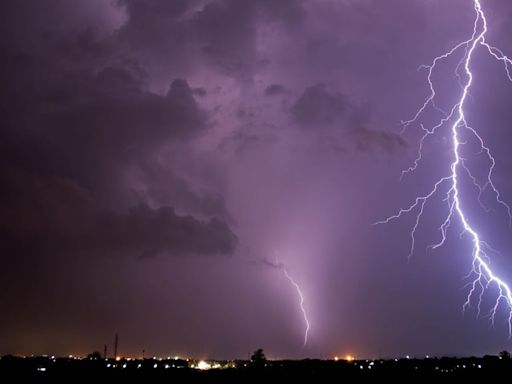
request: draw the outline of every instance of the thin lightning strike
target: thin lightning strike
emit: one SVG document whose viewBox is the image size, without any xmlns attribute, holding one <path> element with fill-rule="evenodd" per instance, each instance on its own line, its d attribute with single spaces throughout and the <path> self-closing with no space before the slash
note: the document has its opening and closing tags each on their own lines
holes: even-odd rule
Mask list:
<svg viewBox="0 0 512 384">
<path fill-rule="evenodd" d="M 448 207 L 447 215 L 439 228 L 441 238 L 437 243 L 430 246 L 433 250 L 443 245 L 447 237 L 447 231 L 454 219 L 458 218 L 463 228 L 463 234 L 469 234 L 473 245 L 472 256 L 472 269 L 468 276 L 471 280 L 468 285 L 469 291 L 463 307 L 463 311 L 470 307 L 473 297 L 477 297 L 477 310 L 479 316 L 484 292 L 493 286 L 497 291 L 496 300 L 489 313 L 490 320 L 493 325 L 499 307 L 504 307 L 508 315 L 509 338 L 512 336 L 512 291 L 508 284 L 491 269 L 489 253 L 496 253 L 480 236 L 470 223 L 463 209 L 459 180 L 466 174 L 479 191 L 478 200 L 483 207 L 480 198 L 487 189 L 492 192 L 497 203 L 506 209 L 511 221 L 512 215 L 510 206 L 504 202 L 492 179 L 496 162 L 489 149 L 475 129 L 468 125 L 464 111 L 465 103 L 472 85 L 474 76 L 471 70 L 472 59 L 475 51 L 479 48 L 483 48 L 495 59 L 503 64 L 508 80 L 512 81 L 512 60 L 497 48 L 486 42 L 487 20 L 481 5 L 481 0 L 473 0 L 475 13 L 472 35 L 469 39 L 458 44 L 443 54 L 434 58 L 430 65 L 420 67 L 427 70 L 427 80 L 430 92 L 422 105 L 410 120 L 402 121 L 403 132 L 420 118 L 430 107 L 443 115 L 438 124 L 429 129 L 420 124 L 423 134 L 420 140 L 417 155 L 412 165 L 402 172 L 402 177 L 416 170 L 421 161 L 425 141 L 439 130 L 450 124 L 453 159 L 448 176 L 440 178 L 429 193 L 419 197 L 408 208 L 400 209 L 396 214 L 374 224 L 383 224 L 399 218 L 408 213 L 417 212 L 415 223 L 411 231 L 411 244 L 409 257 L 413 254 L 415 247 L 415 236 L 427 203 L 431 198 L 442 190 L 446 191 L 444 199 Z M 461 51 L 463 55 L 455 69 L 455 75 L 458 79 L 461 90 L 460 98 L 446 113 L 436 105 L 436 89 L 432 77 L 439 63 L 451 57 Z M 471 172 L 461 153 L 461 148 L 467 143 L 460 140 L 462 131 L 473 136 L 480 145 L 480 153 L 484 153 L 490 163 L 484 184 L 480 184 Z"/>
<path fill-rule="evenodd" d="M 305 311 L 304 301 L 304 297 L 301 290 L 299 285 L 298 284 L 288 272 L 284 265 L 280 264 L 284 275 L 294 287 L 300 300 L 300 307 L 303 315 L 305 326 L 304 338 L 303 347 L 305 347 L 308 341 L 308 335 L 310 327 L 310 326 L 306 310 Z"/>
<path fill-rule="evenodd" d="M 265 265 L 271 268 L 280 270 L 295 290 L 299 301 L 299 306 L 303 317 L 305 328 L 304 332 L 303 347 L 305 347 L 308 341 L 308 336 L 310 328 L 310 324 L 307 313 L 305 305 L 305 301 L 304 296 L 300 287 L 298 283 L 290 274 L 283 263 L 279 261 L 277 255 L 274 262 L 267 259 L 263 259 L 253 260 L 254 263 L 261 264 Z"/>
</svg>

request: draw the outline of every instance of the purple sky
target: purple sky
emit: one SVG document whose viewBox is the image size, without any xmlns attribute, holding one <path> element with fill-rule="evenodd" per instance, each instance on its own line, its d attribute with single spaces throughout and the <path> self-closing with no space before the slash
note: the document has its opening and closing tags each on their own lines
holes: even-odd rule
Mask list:
<svg viewBox="0 0 512 384">
<path fill-rule="evenodd" d="M 385 226 L 371 226 L 429 189 L 433 181 L 444 173 L 450 158 L 449 136 L 442 135 L 425 147 L 425 161 L 414 174 L 399 182 L 400 173 L 414 159 L 420 131 L 417 125 L 400 137 L 400 121 L 411 117 L 429 92 L 419 66 L 471 35 L 474 12 L 470 0 L 243 0 L 4 0 L 0 10 L 0 353 L 85 354 L 112 344 L 115 332 L 119 333 L 121 354 L 138 356 L 144 348 L 149 355 L 237 358 L 261 346 L 269 357 L 328 357 L 350 353 L 363 357 L 493 353 L 510 348 L 505 311 L 499 311 L 494 328 L 472 309 L 462 314 L 471 262 L 469 241 L 457 237 L 461 227 L 456 224 L 445 247 L 428 253 L 423 250 L 436 239 L 442 205 L 431 204 L 419 231 L 417 253 L 407 262 L 412 216 Z M 512 90 L 501 66 L 480 51 L 475 54 L 475 82 L 467 106 L 468 117 L 492 149 L 497 161 L 495 180 L 505 200 L 512 201 L 510 134 Z M 497 209 L 488 214 L 469 202 L 470 218 L 483 237 L 502 253 L 491 262 L 504 279 L 512 283 L 512 238 L 505 213 Z M 512 7 L 508 0 L 481 0 L 489 22 L 489 41 L 512 55 Z M 271 268 L 276 256 L 301 285 L 311 326 L 308 345 L 302 349 L 304 325 L 295 290 L 278 268 Z M 447 105 L 460 93 L 449 62 L 433 77 L 442 93 L 440 104 Z M 468 202 L 475 197 L 468 188 Z"/>
</svg>

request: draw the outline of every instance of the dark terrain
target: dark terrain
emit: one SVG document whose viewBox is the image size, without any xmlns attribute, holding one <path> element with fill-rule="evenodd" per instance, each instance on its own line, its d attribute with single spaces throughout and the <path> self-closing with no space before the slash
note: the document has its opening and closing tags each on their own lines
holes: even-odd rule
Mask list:
<svg viewBox="0 0 512 384">
<path fill-rule="evenodd" d="M 331 382 L 349 380 L 353 378 L 364 379 L 395 378 L 399 377 L 410 378 L 449 378 L 476 379 L 502 376 L 512 372 L 512 359 L 507 356 L 492 356 L 464 358 L 452 358 L 448 357 L 421 359 L 363 360 L 348 361 L 318 360 L 308 359 L 304 360 L 260 361 L 208 361 L 219 368 L 202 370 L 196 369 L 198 362 L 191 360 L 161 359 L 148 359 L 140 360 L 89 358 L 23 357 L 5 356 L 0 359 L 0 381 L 57 382 L 62 380 L 71 382 L 132 380 L 148 382 L 187 382 L 200 383 L 237 382 L 277 380 L 290 380 Z"/>
</svg>

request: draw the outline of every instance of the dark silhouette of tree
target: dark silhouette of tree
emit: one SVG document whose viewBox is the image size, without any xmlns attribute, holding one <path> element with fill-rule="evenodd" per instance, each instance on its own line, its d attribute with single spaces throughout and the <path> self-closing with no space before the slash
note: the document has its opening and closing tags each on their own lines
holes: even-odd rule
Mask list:
<svg viewBox="0 0 512 384">
<path fill-rule="evenodd" d="M 263 367 L 265 364 L 267 360 L 265 355 L 263 351 L 264 350 L 260 348 L 253 352 L 253 353 L 250 360 L 251 360 L 251 364 L 255 367 Z"/>
<path fill-rule="evenodd" d="M 504 350 L 499 353 L 499 357 L 502 359 L 511 359 L 511 353 L 506 350 Z"/>
</svg>

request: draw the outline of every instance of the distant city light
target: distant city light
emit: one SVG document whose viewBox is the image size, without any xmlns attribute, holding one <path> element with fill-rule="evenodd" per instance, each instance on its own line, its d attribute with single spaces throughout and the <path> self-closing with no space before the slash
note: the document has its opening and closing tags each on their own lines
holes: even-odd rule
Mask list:
<svg viewBox="0 0 512 384">
<path fill-rule="evenodd" d="M 199 363 L 197 365 L 197 369 L 202 370 L 206 370 L 211 369 L 211 364 L 210 364 L 205 361 L 199 361 Z"/>
<path fill-rule="evenodd" d="M 456 373 L 465 370 L 474 370 L 479 369 L 482 373 L 486 358 L 450 358 L 442 361 L 443 366 L 434 363 L 441 362 L 435 355 L 427 358 L 407 355 L 398 359 L 365 359 L 349 354 L 345 355 L 333 356 L 329 359 L 322 360 L 324 368 L 335 367 L 348 370 L 354 369 L 361 373 L 377 371 L 388 368 L 410 370 L 441 373 Z M 131 359 L 132 363 L 125 357 L 121 357 L 122 363 L 117 363 L 111 358 L 101 364 L 109 370 L 123 370 L 127 371 L 131 368 L 139 370 L 144 367 L 154 367 L 153 374 L 159 371 L 170 370 L 177 368 L 190 368 L 204 371 L 209 370 L 221 370 L 231 368 L 240 368 L 250 366 L 246 363 L 237 364 L 234 360 L 190 360 L 189 364 L 176 362 L 172 359 L 161 362 L 145 360 L 149 366 L 136 359 Z M 43 361 L 40 357 L 33 363 L 30 356 L 19 356 L 14 364 L 18 364 L 23 359 L 27 359 L 31 371 L 35 370 L 40 377 L 45 377 L 48 367 L 44 367 L 42 362 L 47 361 L 50 366 L 50 373 L 59 372 L 62 367 L 53 363 L 48 355 Z M 265 366 L 293 368 L 296 364 L 285 360 L 269 361 Z M 68 360 L 72 366 L 75 361 L 83 360 L 83 364 L 97 364 L 89 362 L 89 359 L 82 359 L 76 356 Z M 508 359 L 502 359 L 504 365 L 508 364 Z M 304 366 L 309 366 L 309 361 L 303 361 Z M 9 359 L 5 359 L 6 363 L 10 364 Z M 499 362 L 497 355 L 495 363 Z M 333 366 L 331 362 L 337 362 Z M 1 355 L 0 360 L 4 359 Z"/>
</svg>

